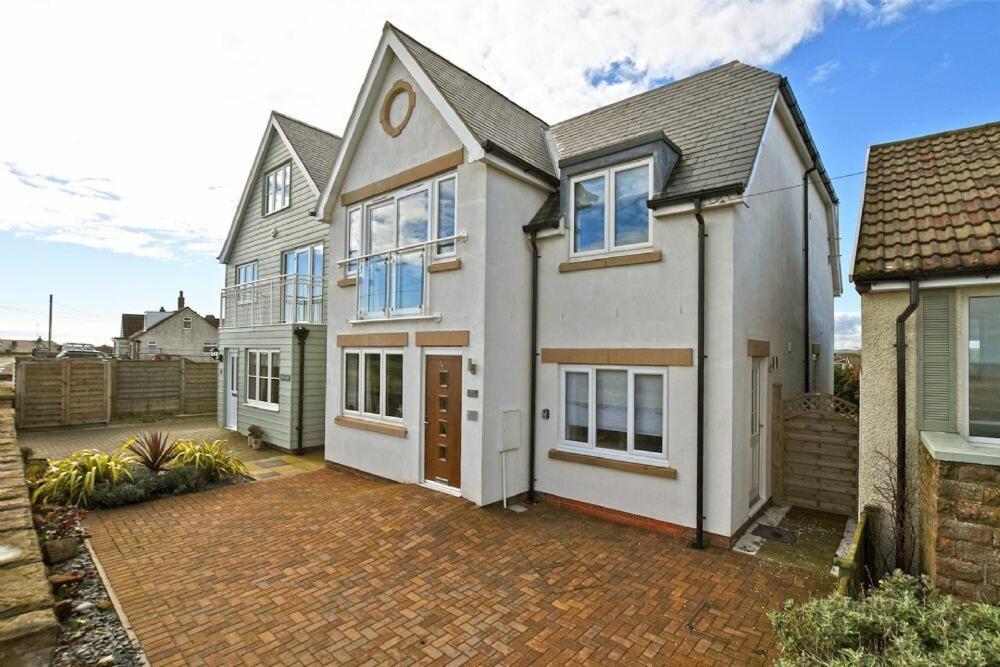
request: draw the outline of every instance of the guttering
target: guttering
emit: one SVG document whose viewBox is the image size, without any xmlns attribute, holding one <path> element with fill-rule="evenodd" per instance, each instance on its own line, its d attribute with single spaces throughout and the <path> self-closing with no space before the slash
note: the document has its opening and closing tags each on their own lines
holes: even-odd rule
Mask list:
<svg viewBox="0 0 1000 667">
<path fill-rule="evenodd" d="M 919 281 L 912 281 L 909 285 L 909 303 L 896 319 L 896 454 L 895 535 L 895 568 L 902 569 L 905 564 L 904 553 L 905 546 L 906 504 L 907 485 L 906 480 L 906 438 L 907 430 L 906 407 L 906 349 L 905 328 L 906 322 L 919 305 Z"/>
<path fill-rule="evenodd" d="M 698 226 L 698 259 L 697 278 L 698 282 L 697 293 L 698 308 L 697 317 L 697 418 L 696 443 L 696 522 L 695 539 L 691 547 L 698 549 L 705 549 L 704 536 L 704 422 L 705 335 L 705 245 L 706 233 L 700 198 L 693 199 L 694 213 Z"/>
<path fill-rule="evenodd" d="M 804 382 L 803 393 L 809 393 L 811 387 L 810 383 L 811 351 L 810 320 L 810 304 L 809 291 L 810 287 L 809 270 L 809 175 L 818 169 L 815 164 L 803 173 L 802 181 L 803 185 L 803 248 L 804 274 L 803 285 L 804 289 L 803 304 L 804 330 Z"/>
<path fill-rule="evenodd" d="M 303 455 L 303 435 L 304 413 L 304 387 L 305 365 L 305 343 L 310 331 L 307 327 L 302 326 L 298 326 L 294 328 L 294 333 L 299 343 L 299 365 L 297 419 L 297 445 L 295 453 L 298 455 Z"/>
<path fill-rule="evenodd" d="M 535 166 L 489 140 L 485 140 L 481 145 L 485 153 L 490 153 L 498 156 L 522 169 L 527 173 L 541 180 L 554 188 L 558 188 L 560 184 L 560 179 L 553 175 Z"/>
<path fill-rule="evenodd" d="M 537 239 L 537 229 L 532 228 L 530 232 L 531 261 L 530 350 L 529 356 L 530 362 L 529 413 L 530 417 L 529 449 L 528 498 L 529 503 L 536 503 L 535 482 L 535 468 L 537 431 L 536 416 L 537 390 L 537 364 L 538 298 L 538 265 L 539 261 Z"/>
<path fill-rule="evenodd" d="M 802 111 L 790 87 L 787 78 L 781 77 L 779 89 L 791 114 L 812 162 L 834 204 L 839 204 L 839 200 L 820 157 L 818 149 L 808 128 Z"/>
<path fill-rule="evenodd" d="M 741 194 L 745 188 L 743 182 L 735 182 L 733 183 L 702 190 L 691 193 L 663 195 L 650 199 L 647 203 L 647 208 L 654 209 L 664 206 L 681 203 L 689 203 L 696 199 L 701 200 Z"/>
</svg>

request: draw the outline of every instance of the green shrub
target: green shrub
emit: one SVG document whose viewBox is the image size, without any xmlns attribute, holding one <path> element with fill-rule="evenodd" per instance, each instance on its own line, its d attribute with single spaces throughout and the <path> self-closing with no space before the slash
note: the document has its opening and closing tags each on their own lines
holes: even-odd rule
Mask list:
<svg viewBox="0 0 1000 667">
<path fill-rule="evenodd" d="M 834 366 L 834 395 L 855 405 L 859 405 L 860 401 L 860 367 L 850 367 Z"/>
<path fill-rule="evenodd" d="M 147 490 L 138 483 L 127 481 L 123 481 L 116 484 L 107 483 L 96 486 L 89 498 L 90 506 L 96 508 L 111 508 L 141 502 L 149 497 Z"/>
<path fill-rule="evenodd" d="M 184 494 L 204 489 L 210 482 L 205 473 L 190 466 L 171 468 L 159 473 L 153 472 L 143 467 L 137 466 L 133 471 L 132 480 L 120 481 L 116 484 L 105 483 L 97 486 L 89 497 L 90 507 L 110 508 L 150 500 L 159 497 Z"/>
<path fill-rule="evenodd" d="M 771 614 L 777 645 L 783 656 L 779 664 L 788 666 L 811 665 L 995 665 L 1000 652 L 1000 608 L 982 603 L 962 603 L 935 590 L 927 578 L 914 578 L 897 571 L 858 600 L 838 595 L 815 599 L 800 605 L 787 602 L 782 610 Z"/>
<path fill-rule="evenodd" d="M 204 473 L 209 481 L 217 481 L 234 479 L 246 473 L 246 467 L 239 459 L 235 458 L 226 446 L 224 441 L 218 440 L 210 443 L 205 440 L 198 444 L 192 440 L 176 442 L 177 453 L 170 466 L 179 467 L 190 466 Z"/>
<path fill-rule="evenodd" d="M 131 438 L 122 445 L 122 449 L 127 451 L 142 465 L 150 470 L 158 472 L 167 467 L 176 454 L 175 442 L 171 440 L 169 434 L 157 431 L 150 431 Z"/>
<path fill-rule="evenodd" d="M 35 483 L 31 501 L 36 503 L 69 504 L 88 506 L 88 497 L 98 484 L 107 483 L 113 484 L 132 477 L 131 468 L 133 461 L 130 456 L 123 452 L 108 454 L 92 449 L 86 449 L 75 452 L 65 459 L 51 461 L 43 476 Z"/>
</svg>

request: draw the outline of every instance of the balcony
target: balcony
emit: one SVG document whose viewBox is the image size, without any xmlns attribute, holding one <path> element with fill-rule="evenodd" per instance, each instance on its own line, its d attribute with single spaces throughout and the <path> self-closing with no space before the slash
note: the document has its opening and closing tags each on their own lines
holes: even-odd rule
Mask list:
<svg viewBox="0 0 1000 667">
<path fill-rule="evenodd" d="M 455 235 L 409 245 L 339 261 L 338 266 L 346 267 L 347 275 L 357 275 L 356 306 L 356 318 L 351 323 L 359 323 L 364 321 L 407 318 L 412 319 L 439 318 L 438 314 L 430 312 L 428 305 L 428 266 L 436 246 L 454 245 L 457 241 L 466 241 L 469 233 L 463 232 Z"/>
<path fill-rule="evenodd" d="M 221 292 L 220 312 L 221 316 L 220 329 L 299 323 L 324 324 L 324 292 L 323 277 L 298 274 L 288 274 L 224 288 Z"/>
</svg>

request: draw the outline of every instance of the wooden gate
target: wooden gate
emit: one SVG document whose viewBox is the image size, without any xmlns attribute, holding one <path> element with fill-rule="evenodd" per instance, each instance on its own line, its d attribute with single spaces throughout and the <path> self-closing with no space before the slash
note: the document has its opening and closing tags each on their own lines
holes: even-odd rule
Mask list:
<svg viewBox="0 0 1000 667">
<path fill-rule="evenodd" d="M 110 362 L 90 359 L 22 359 L 17 362 L 15 378 L 16 422 L 18 428 L 29 428 L 106 423 L 110 422 L 110 402 L 109 398 Z"/>
<path fill-rule="evenodd" d="M 775 502 L 854 517 L 857 513 L 858 491 L 858 407 L 829 394 L 805 394 L 797 398 L 781 403 L 781 429 L 775 440 L 774 465 L 774 494 Z"/>
</svg>

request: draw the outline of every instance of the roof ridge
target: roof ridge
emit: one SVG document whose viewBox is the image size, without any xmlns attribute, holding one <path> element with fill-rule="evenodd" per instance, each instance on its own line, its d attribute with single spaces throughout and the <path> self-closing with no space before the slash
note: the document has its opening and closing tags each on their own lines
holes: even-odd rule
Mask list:
<svg viewBox="0 0 1000 667">
<path fill-rule="evenodd" d="M 282 118 L 287 119 L 323 133 L 333 137 L 339 140 L 342 140 L 342 136 L 329 131 L 307 122 L 298 119 L 282 112 L 272 109 L 271 114 Z"/>
<path fill-rule="evenodd" d="M 550 127 L 549 123 L 494 87 L 455 63 L 393 24 L 387 20 L 386 25 L 395 32 L 399 33 L 444 61 L 451 66 L 465 74 L 491 90 L 521 110 L 534 118 L 543 124 L 546 129 Z"/>
<path fill-rule="evenodd" d="M 560 125 L 586 116 L 608 108 L 634 100 L 634 99 L 654 93 L 683 82 L 689 81 L 734 65 L 741 65 L 777 75 L 778 74 L 751 65 L 747 65 L 736 59 L 729 61 L 679 79 L 674 80 L 647 90 L 639 92 L 629 96 L 589 110 L 585 112 L 561 120 L 554 124 L 554 126 Z"/>
<path fill-rule="evenodd" d="M 1000 125 L 1000 121 L 994 121 L 971 126 L 942 131 L 914 137 L 876 144 L 872 144 L 869 148 L 878 148 L 898 145 L 940 137 L 968 132 L 981 130 L 996 125 Z"/>
</svg>

